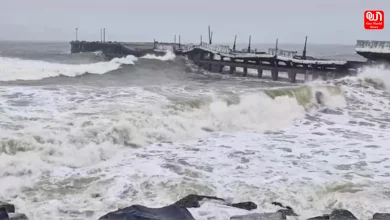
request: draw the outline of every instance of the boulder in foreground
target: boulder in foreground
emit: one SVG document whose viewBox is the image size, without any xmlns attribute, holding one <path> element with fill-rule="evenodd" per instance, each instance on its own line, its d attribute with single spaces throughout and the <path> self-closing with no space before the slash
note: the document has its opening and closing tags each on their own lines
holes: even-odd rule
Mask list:
<svg viewBox="0 0 390 220">
<path fill-rule="evenodd" d="M 390 220 L 390 213 L 375 213 L 373 216 L 372 220 Z"/>
<path fill-rule="evenodd" d="M 245 215 L 233 216 L 229 219 L 232 220 L 286 220 L 286 216 L 284 213 L 280 212 L 275 212 L 277 213 L 256 213 Z"/>
<path fill-rule="evenodd" d="M 191 214 L 184 206 L 179 206 L 174 204 L 160 208 L 149 208 L 144 206 L 138 205 L 133 205 L 129 207 L 112 212 L 109 213 L 98 219 L 101 220 L 195 220 Z"/>
<path fill-rule="evenodd" d="M 27 216 L 25 214 L 19 213 L 15 213 L 15 207 L 13 204 L 5 203 L 0 202 L 0 220 L 28 220 Z"/>
</svg>

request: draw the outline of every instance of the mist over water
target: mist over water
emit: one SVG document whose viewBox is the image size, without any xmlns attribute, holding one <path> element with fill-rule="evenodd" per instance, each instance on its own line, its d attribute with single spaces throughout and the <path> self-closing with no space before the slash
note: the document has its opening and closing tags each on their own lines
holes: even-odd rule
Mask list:
<svg viewBox="0 0 390 220">
<path fill-rule="evenodd" d="M 295 84 L 209 73 L 198 69 L 185 59 L 169 53 L 160 57 L 149 55 L 138 59 L 131 56 L 108 61 L 99 53 L 72 54 L 56 50 L 48 43 L 46 52 L 38 51 L 36 44 L 13 50 L 1 44 L 0 71 L 0 201 L 10 201 L 32 219 L 95 219 L 109 211 L 133 204 L 141 204 L 156 207 L 166 205 L 190 193 L 213 195 L 237 201 L 253 201 L 259 205 L 258 211 L 276 211 L 271 202 L 278 201 L 292 206 L 302 219 L 326 213 L 333 208 L 346 208 L 356 214 L 359 219 L 369 219 L 374 212 L 390 212 L 389 150 L 390 94 L 390 71 L 381 67 L 362 69 L 358 76 L 334 80 Z M 233 214 L 244 214 L 243 210 L 223 209 L 214 204 L 206 204 L 199 209 L 190 210 L 196 219 L 226 219 Z M 322 105 L 318 104 L 314 96 L 320 91 L 324 94 Z M 344 47 L 338 54 L 346 54 Z M 351 51 L 346 57 L 355 56 Z"/>
</svg>

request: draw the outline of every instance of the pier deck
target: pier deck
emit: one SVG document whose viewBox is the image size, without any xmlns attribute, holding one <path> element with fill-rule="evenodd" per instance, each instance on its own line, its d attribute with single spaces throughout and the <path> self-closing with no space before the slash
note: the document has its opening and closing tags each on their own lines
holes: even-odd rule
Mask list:
<svg viewBox="0 0 390 220">
<path fill-rule="evenodd" d="M 173 45 L 163 45 L 155 44 L 156 51 L 165 51 L 170 50 L 182 55 L 185 55 L 196 64 L 208 70 L 212 71 L 216 69 L 216 72 L 223 72 L 224 67 L 229 67 L 229 73 L 232 74 L 235 72 L 237 67 L 243 68 L 243 76 L 247 75 L 249 69 L 257 69 L 258 77 L 262 78 L 264 70 L 271 71 L 272 80 L 278 80 L 279 76 L 279 72 L 286 72 L 291 82 L 295 82 L 297 74 L 304 74 L 307 81 L 311 74 L 313 79 L 317 79 L 320 75 L 324 79 L 331 77 L 340 77 L 352 74 L 356 74 L 357 69 L 368 64 L 365 62 L 354 61 L 332 60 L 318 59 L 311 57 L 306 57 L 298 56 L 296 51 L 289 51 L 276 48 L 270 48 L 267 53 L 263 52 L 245 52 L 232 50 L 226 45 L 215 45 L 203 42 L 198 45 Z"/>
<path fill-rule="evenodd" d="M 209 71 L 224 72 L 225 67 L 229 68 L 229 74 L 237 73 L 236 68 L 243 68 L 241 76 L 247 76 L 249 68 L 257 71 L 257 75 L 260 79 L 265 71 L 270 71 L 272 79 L 276 81 L 279 79 L 279 72 L 286 72 L 291 83 L 296 81 L 297 74 L 304 74 L 305 81 L 309 79 L 309 74 L 313 80 L 321 77 L 326 80 L 329 77 L 336 78 L 356 74 L 358 69 L 364 66 L 372 64 L 369 62 L 338 60 L 332 60 L 322 59 L 306 56 L 306 39 L 302 55 L 298 55 L 296 51 L 283 50 L 278 48 L 278 40 L 274 48 L 269 48 L 268 52 L 259 52 L 250 49 L 250 39 L 248 49 L 244 51 L 239 51 L 235 50 L 235 41 L 232 49 L 227 45 L 219 45 L 213 44 L 209 33 L 209 43 L 192 44 L 184 45 L 180 43 L 180 35 L 178 43 L 162 43 L 156 41 L 149 43 L 111 42 L 97 42 L 71 41 L 71 53 L 101 51 L 110 58 L 131 55 L 139 57 L 149 54 L 164 54 L 168 51 L 172 51 L 177 55 L 186 56 L 195 64 Z M 363 50 L 357 47 L 358 55 Z M 361 40 L 357 45 L 363 44 Z"/>
</svg>

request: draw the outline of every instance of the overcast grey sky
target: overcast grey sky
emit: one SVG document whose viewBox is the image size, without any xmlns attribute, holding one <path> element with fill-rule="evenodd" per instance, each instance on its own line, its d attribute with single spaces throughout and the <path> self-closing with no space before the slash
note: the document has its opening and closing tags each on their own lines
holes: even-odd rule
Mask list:
<svg viewBox="0 0 390 220">
<path fill-rule="evenodd" d="M 273 43 L 278 36 L 280 43 L 302 43 L 307 34 L 311 43 L 354 44 L 357 39 L 378 40 L 390 40 L 390 0 L 234 0 L 105 0 L 0 0 L 0 40 L 13 40 L 68 41 L 75 38 L 74 28 L 79 27 L 79 38 L 83 40 L 100 40 L 100 28 L 105 27 L 107 32 L 107 40 L 126 41 L 151 41 L 155 38 L 161 41 L 173 41 L 173 34 L 181 34 L 182 41 L 189 42 L 198 42 L 201 34 L 206 38 L 207 34 L 207 25 L 211 24 L 214 34 L 214 42 L 231 42 L 237 33 L 239 42 L 247 42 L 251 33 L 253 42 L 260 43 Z M 385 11 L 385 29 L 381 31 L 368 31 L 363 28 L 363 12 L 369 9 L 380 9 Z"/>
</svg>

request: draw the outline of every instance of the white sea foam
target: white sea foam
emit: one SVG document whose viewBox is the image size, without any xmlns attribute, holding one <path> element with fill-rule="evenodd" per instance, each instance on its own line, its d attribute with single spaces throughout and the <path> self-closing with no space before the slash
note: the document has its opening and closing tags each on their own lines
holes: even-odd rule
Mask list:
<svg viewBox="0 0 390 220">
<path fill-rule="evenodd" d="M 388 175 L 390 150 L 386 147 L 390 141 L 388 125 L 390 101 L 386 92 L 370 87 L 360 86 L 359 77 L 363 77 L 364 73 L 358 76 L 335 81 L 342 86 L 340 95 L 319 81 L 309 85 L 312 96 L 317 91 L 323 92 L 325 106 L 306 110 L 298 102 L 296 97 L 278 96 L 273 99 L 266 95 L 258 88 L 225 95 L 212 90 L 187 93 L 183 87 L 173 87 L 169 92 L 165 90 L 152 92 L 140 87 L 117 88 L 55 87 L 50 89 L 21 87 L 0 88 L 0 152 L 0 199 L 15 203 L 21 212 L 25 212 L 32 219 L 96 219 L 104 213 L 133 204 L 141 204 L 155 207 L 169 204 L 190 193 L 213 195 L 230 199 L 236 202 L 251 200 L 260 205 L 256 212 L 278 210 L 269 203 L 277 201 L 290 205 L 305 219 L 328 212 L 333 208 L 347 208 L 363 219 L 368 219 L 375 212 L 389 212 Z M 233 214 L 243 214 L 247 211 L 222 208 L 218 205 L 207 203 L 199 209 L 191 209 L 193 215 L 202 220 L 212 217 L 223 220 Z M 83 211 L 94 210 L 94 216 L 86 217 Z M 174 93 L 181 98 L 168 95 Z"/>
<path fill-rule="evenodd" d="M 173 60 L 174 60 L 176 56 L 175 55 L 172 51 L 168 50 L 164 56 L 158 56 L 154 54 L 148 54 L 140 58 L 145 59 L 155 59 L 164 61 Z"/>
<path fill-rule="evenodd" d="M 377 85 L 379 85 L 383 84 L 383 85 L 388 92 L 390 92 L 390 69 L 389 69 L 382 65 L 383 66 L 369 67 L 363 68 L 359 70 L 358 80 L 359 79 L 360 79 L 367 82 L 367 80 Z"/>
<path fill-rule="evenodd" d="M 28 80 L 37 80 L 45 78 L 60 76 L 76 77 L 87 73 L 96 74 L 103 74 L 120 68 L 122 64 L 133 64 L 138 59 L 133 56 L 128 56 L 124 58 L 116 58 L 108 62 L 102 62 L 87 64 L 67 64 L 51 63 L 42 61 L 32 60 L 25 60 L 13 58 L 0 57 L 0 81 Z"/>
</svg>

